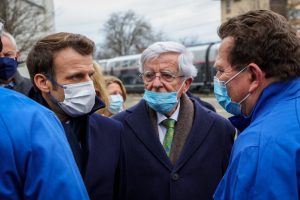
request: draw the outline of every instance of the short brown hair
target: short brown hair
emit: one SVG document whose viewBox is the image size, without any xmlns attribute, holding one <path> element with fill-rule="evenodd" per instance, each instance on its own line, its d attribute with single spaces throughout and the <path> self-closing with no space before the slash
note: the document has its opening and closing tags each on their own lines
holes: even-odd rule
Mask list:
<svg viewBox="0 0 300 200">
<path fill-rule="evenodd" d="M 93 41 L 82 35 L 71 33 L 62 32 L 58 33 L 52 34 L 38 40 L 29 53 L 26 62 L 27 66 L 31 79 L 34 85 L 33 79 L 35 75 L 39 73 L 46 75 L 51 79 L 55 80 L 54 68 L 53 65 L 54 56 L 60 51 L 67 48 L 72 48 L 77 52 L 82 55 L 92 55 L 95 50 L 95 45 Z"/>
<path fill-rule="evenodd" d="M 279 80 L 286 80 L 294 78 L 300 75 L 300 39 L 296 36 L 296 31 L 292 29 L 284 17 L 270 10 L 255 10 L 232 18 L 222 24 L 217 32 L 222 40 L 227 37 L 234 37 L 234 43 L 229 54 L 228 60 L 232 67 L 239 70 L 251 62 L 256 63 L 266 74 L 266 78 L 274 77 Z"/>
</svg>

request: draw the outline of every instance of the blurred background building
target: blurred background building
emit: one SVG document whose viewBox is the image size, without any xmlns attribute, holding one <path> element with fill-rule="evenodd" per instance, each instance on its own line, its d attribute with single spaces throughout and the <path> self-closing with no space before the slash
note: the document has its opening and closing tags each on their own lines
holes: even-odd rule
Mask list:
<svg viewBox="0 0 300 200">
<path fill-rule="evenodd" d="M 10 33 L 15 37 L 17 44 L 19 51 L 20 49 L 21 55 L 19 70 L 23 76 L 29 77 L 28 72 L 24 64 L 27 54 L 30 49 L 37 39 L 55 31 L 55 25 L 54 20 L 55 16 L 53 0 L 0 0 L 0 18 L 5 22 L 4 27 L 6 31 Z"/>
<path fill-rule="evenodd" d="M 221 21 L 223 22 L 227 20 L 229 18 L 246 12 L 250 10 L 265 9 L 269 9 L 278 13 L 284 16 L 288 19 L 290 23 L 296 30 L 300 30 L 300 0 L 221 0 Z"/>
</svg>

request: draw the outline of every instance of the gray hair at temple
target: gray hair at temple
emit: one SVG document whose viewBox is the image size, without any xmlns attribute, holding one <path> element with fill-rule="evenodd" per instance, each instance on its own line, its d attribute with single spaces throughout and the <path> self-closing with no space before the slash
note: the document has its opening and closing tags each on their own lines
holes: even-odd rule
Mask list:
<svg viewBox="0 0 300 200">
<path fill-rule="evenodd" d="M 140 72 L 143 72 L 144 64 L 148 61 L 156 59 L 162 54 L 165 53 L 177 53 L 179 54 L 178 61 L 179 70 L 185 78 L 186 77 L 196 77 L 197 73 L 197 69 L 193 64 L 193 56 L 192 52 L 187 49 L 186 47 L 179 43 L 170 41 L 166 41 L 168 42 L 157 42 L 151 45 L 146 49 L 143 52 L 140 59 Z"/>
</svg>

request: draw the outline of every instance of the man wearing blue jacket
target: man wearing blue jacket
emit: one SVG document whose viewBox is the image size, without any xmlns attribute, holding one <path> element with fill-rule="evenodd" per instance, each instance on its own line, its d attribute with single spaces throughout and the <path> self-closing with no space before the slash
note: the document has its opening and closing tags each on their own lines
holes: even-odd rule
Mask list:
<svg viewBox="0 0 300 200">
<path fill-rule="evenodd" d="M 26 97 L 14 91 L 2 88 L 0 88 L 0 156 L 1 160 L 0 165 L 0 199 L 8 199 L 17 200 L 19 199 L 64 200 L 68 199 L 77 200 L 89 199 L 86 190 L 63 131 L 61 124 L 52 112 Z"/>
<path fill-rule="evenodd" d="M 241 132 L 234 145 L 229 166 L 214 195 L 215 199 L 237 200 L 246 199 L 300 199 L 300 181 L 300 79 L 300 41 L 284 17 L 269 10 L 255 10 L 232 18 L 220 25 L 219 34 L 222 40 L 215 66 L 217 70 L 214 88 L 217 100 L 229 112 L 235 116 L 230 120 Z"/>
<path fill-rule="evenodd" d="M 2 88 L 0 88 L 0 156 L 1 160 L 0 165 L 0 199 L 8 199 L 15 200 L 22 199 L 63 200 L 67 199 L 80 200 L 88 199 L 87 193 L 63 131 L 62 127 L 58 120 L 52 112 L 36 103 L 28 98 L 16 92 Z M 3 25 L 0 19 L 0 35 L 1 36 Z M 0 37 L 0 52 L 2 51 L 3 45 Z"/>
</svg>

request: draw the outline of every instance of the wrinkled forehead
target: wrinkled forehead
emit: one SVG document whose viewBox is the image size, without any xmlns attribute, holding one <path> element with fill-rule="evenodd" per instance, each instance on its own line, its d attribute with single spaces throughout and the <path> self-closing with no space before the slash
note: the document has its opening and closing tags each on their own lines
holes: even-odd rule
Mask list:
<svg viewBox="0 0 300 200">
<path fill-rule="evenodd" d="M 177 70 L 179 66 L 178 65 L 178 60 L 179 54 L 177 53 L 166 53 L 162 54 L 157 57 L 150 58 L 144 63 L 144 67 L 145 69 L 150 68 L 157 67 L 161 67 L 166 68 L 164 67 L 170 68 L 176 70 Z"/>
</svg>

